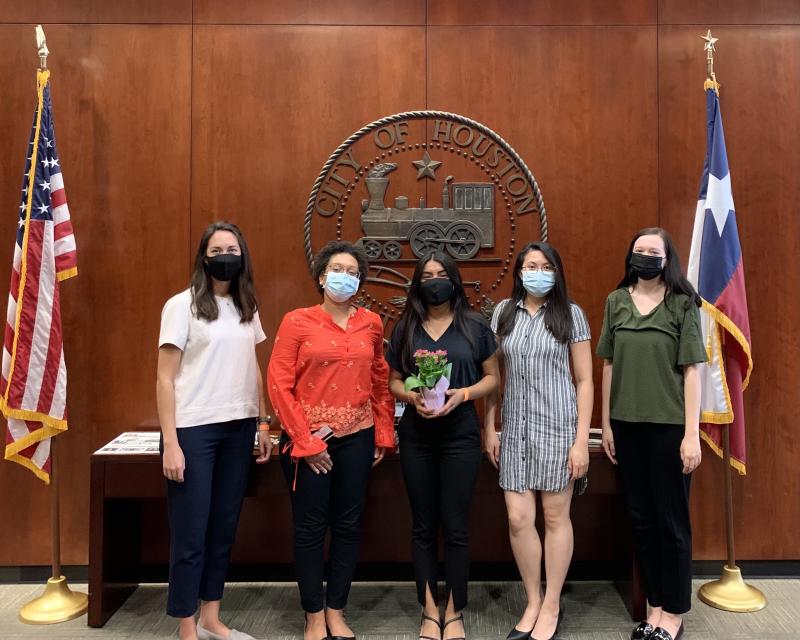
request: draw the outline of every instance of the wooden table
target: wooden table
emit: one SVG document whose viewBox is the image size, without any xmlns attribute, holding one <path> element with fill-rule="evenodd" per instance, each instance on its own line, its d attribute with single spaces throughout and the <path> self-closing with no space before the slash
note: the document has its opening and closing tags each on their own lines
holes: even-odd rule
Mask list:
<svg viewBox="0 0 800 640">
<path fill-rule="evenodd" d="M 91 460 L 91 517 L 89 571 L 89 626 L 102 627 L 142 581 L 166 581 L 169 535 L 165 502 L 165 486 L 159 455 L 128 455 L 94 454 Z M 633 619 L 645 617 L 645 598 L 630 550 L 628 521 L 620 494 L 616 471 L 599 449 L 592 449 L 588 491 L 573 500 L 572 517 L 576 537 L 571 577 L 613 579 Z M 291 511 L 287 487 L 277 460 L 264 465 L 254 465 L 232 556 L 231 573 L 249 569 L 249 579 L 274 580 L 279 572 L 284 578 L 292 558 Z M 397 455 L 391 455 L 374 471 L 370 486 L 363 530 L 359 570 L 362 575 L 372 567 L 384 567 L 382 577 L 409 579 L 411 518 Z M 485 578 L 514 576 L 513 558 L 508 541 L 506 512 L 495 469 L 484 459 L 471 515 L 471 554 L 473 573 Z"/>
</svg>

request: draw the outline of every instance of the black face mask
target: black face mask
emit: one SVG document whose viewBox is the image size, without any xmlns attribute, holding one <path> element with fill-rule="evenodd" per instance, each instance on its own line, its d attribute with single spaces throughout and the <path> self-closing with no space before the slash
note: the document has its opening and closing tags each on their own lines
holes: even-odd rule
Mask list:
<svg viewBox="0 0 800 640">
<path fill-rule="evenodd" d="M 232 254 L 222 254 L 206 258 L 207 269 L 211 276 L 217 280 L 226 282 L 231 280 L 238 276 L 242 268 L 242 259 L 240 255 Z"/>
<path fill-rule="evenodd" d="M 454 288 L 452 282 L 447 278 L 436 278 L 421 282 L 420 287 L 420 294 L 423 301 L 428 305 L 439 305 L 449 300 L 453 294 Z"/>
<path fill-rule="evenodd" d="M 633 275 L 643 280 L 650 280 L 655 278 L 660 275 L 663 269 L 662 264 L 662 257 L 658 256 L 653 256 L 636 253 L 632 253 L 630 260 L 630 269 Z"/>
</svg>

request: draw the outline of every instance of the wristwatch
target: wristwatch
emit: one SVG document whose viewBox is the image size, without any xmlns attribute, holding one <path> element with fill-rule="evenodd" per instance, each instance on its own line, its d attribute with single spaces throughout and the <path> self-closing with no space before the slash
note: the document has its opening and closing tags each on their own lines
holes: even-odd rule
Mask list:
<svg viewBox="0 0 800 640">
<path fill-rule="evenodd" d="M 268 415 L 263 416 L 258 416 L 258 427 L 260 431 L 268 431 L 270 425 L 272 421 L 272 416 Z M 266 425 L 266 428 L 262 428 L 262 425 Z"/>
</svg>

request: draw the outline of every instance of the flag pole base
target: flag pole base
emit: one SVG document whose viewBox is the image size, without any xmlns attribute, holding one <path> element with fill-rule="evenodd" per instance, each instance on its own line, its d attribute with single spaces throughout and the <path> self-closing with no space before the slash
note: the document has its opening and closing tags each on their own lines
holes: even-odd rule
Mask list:
<svg viewBox="0 0 800 640">
<path fill-rule="evenodd" d="M 85 613 L 88 607 L 88 596 L 84 593 L 71 591 L 64 576 L 57 578 L 49 578 L 43 594 L 24 605 L 19 613 L 20 621 L 27 624 L 53 624 L 68 621 L 78 617 Z"/>
<path fill-rule="evenodd" d="M 748 585 L 743 581 L 740 570 L 737 566 L 731 567 L 725 564 L 720 579 L 703 584 L 698 591 L 698 598 L 708 605 L 725 611 L 736 612 L 753 612 L 763 609 L 767 603 L 766 598 L 762 592 L 754 587 Z"/>
</svg>

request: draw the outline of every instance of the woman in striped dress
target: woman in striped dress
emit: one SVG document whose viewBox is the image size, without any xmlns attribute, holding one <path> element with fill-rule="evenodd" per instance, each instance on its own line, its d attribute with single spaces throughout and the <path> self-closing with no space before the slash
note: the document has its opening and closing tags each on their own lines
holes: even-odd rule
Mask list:
<svg viewBox="0 0 800 640">
<path fill-rule="evenodd" d="M 589 326 L 581 307 L 569 301 L 561 258 L 555 249 L 545 241 L 528 244 L 518 255 L 513 270 L 514 283 L 512 297 L 499 303 L 493 315 L 492 327 L 498 337 L 500 358 L 504 374 L 501 437 L 496 434 L 495 417 L 498 397 L 494 395 L 487 400 L 484 424 L 484 444 L 491 461 L 499 470 L 507 508 L 511 546 L 527 593 L 527 606 L 515 628 L 508 635 L 508 640 L 548 640 L 556 634 L 560 616 L 560 594 L 572 556 L 573 535 L 569 512 L 573 490 L 584 491 L 589 460 L 588 440 L 593 401 L 592 364 Z M 535 526 L 536 491 L 540 492 L 545 526 L 544 547 L 546 579 L 546 591 L 542 597 L 540 572 L 542 545 Z"/>
</svg>

